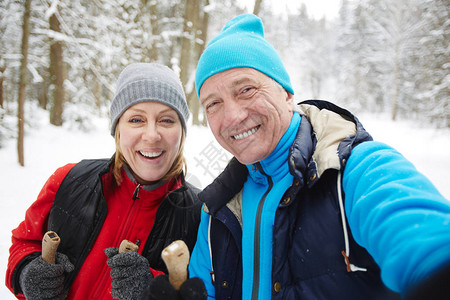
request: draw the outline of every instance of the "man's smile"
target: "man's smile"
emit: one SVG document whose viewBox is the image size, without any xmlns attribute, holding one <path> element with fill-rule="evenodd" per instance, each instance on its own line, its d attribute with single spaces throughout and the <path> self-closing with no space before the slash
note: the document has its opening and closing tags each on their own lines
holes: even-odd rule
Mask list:
<svg viewBox="0 0 450 300">
<path fill-rule="evenodd" d="M 239 134 L 231 136 L 236 140 L 240 140 L 243 139 L 252 135 L 259 130 L 259 129 L 261 125 L 259 125 L 249 130 Z"/>
</svg>

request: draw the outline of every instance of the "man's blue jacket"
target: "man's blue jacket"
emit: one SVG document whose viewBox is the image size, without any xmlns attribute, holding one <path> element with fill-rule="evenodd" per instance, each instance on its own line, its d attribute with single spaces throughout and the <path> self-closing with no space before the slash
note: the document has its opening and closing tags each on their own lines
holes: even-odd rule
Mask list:
<svg viewBox="0 0 450 300">
<path fill-rule="evenodd" d="M 225 299 L 396 299 L 400 296 L 387 288 L 384 284 L 394 291 L 403 292 L 450 260 L 450 202 L 442 197 L 430 182 L 415 169 L 413 165 L 392 148 L 372 140 L 356 117 L 345 110 L 325 101 L 307 101 L 298 105 L 302 120 L 294 127 L 295 113 L 290 127 L 274 152 L 286 151 L 284 162 L 278 167 L 280 160 L 264 160 L 251 166 L 244 166 L 234 158 L 221 175 L 199 195 L 204 204 L 198 236 L 189 267 L 190 276 L 203 278 L 210 298 Z M 254 203 L 257 212 L 249 227 L 247 219 L 252 206 L 247 203 Z M 291 178 L 289 185 L 280 188 L 280 181 Z M 282 168 L 287 168 L 287 174 L 277 177 Z M 271 202 L 276 204 L 274 210 L 270 209 Z M 289 147 L 282 146 L 288 141 Z"/>
</svg>

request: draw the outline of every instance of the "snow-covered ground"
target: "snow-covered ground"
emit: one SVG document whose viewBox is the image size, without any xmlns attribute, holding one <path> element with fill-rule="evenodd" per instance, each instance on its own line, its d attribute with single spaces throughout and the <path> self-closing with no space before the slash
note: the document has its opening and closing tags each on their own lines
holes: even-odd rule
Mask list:
<svg viewBox="0 0 450 300">
<path fill-rule="evenodd" d="M 11 231 L 23 220 L 25 211 L 35 199 L 46 180 L 53 172 L 57 168 L 67 163 L 76 162 L 84 158 L 101 158 L 110 157 L 114 151 L 114 140 L 109 134 L 108 119 L 94 119 L 91 131 L 87 133 L 69 129 L 65 127 L 59 128 L 47 124 L 47 117 L 43 112 L 39 112 L 35 117 L 33 128 L 28 130 L 25 142 L 25 167 L 20 167 L 17 161 L 16 144 L 14 140 L 9 141 L 0 151 L 0 218 L 2 226 L 0 232 L 0 299 L 15 299 L 3 284 L 5 275 Z M 386 143 L 396 148 L 433 182 L 446 198 L 450 199 L 450 183 L 447 176 L 450 169 L 450 129 L 439 130 L 422 126 L 412 121 L 406 121 L 393 123 L 385 116 L 359 115 L 360 120 L 375 139 Z M 188 180 L 201 188 L 210 183 L 223 167 L 231 156 L 216 143 L 208 128 L 189 126 L 185 152 L 188 162 Z"/>
</svg>

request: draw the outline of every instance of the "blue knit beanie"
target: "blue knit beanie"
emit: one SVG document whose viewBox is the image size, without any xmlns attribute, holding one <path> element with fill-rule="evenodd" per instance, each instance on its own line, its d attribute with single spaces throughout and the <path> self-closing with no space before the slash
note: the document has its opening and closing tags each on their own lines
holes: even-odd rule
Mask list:
<svg viewBox="0 0 450 300">
<path fill-rule="evenodd" d="M 217 36 L 210 41 L 201 56 L 197 66 L 195 79 L 197 95 L 200 97 L 200 89 L 206 79 L 217 73 L 233 68 L 244 67 L 254 68 L 272 78 L 292 94 L 294 93 L 289 76 L 277 51 L 264 39 L 264 30 L 262 22 L 260 18 L 252 14 L 244 14 L 236 17 L 228 22 Z"/>
</svg>

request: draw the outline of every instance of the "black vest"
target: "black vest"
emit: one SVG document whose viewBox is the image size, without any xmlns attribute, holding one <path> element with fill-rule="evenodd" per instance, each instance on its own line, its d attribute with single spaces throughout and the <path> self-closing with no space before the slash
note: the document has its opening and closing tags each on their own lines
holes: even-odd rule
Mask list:
<svg viewBox="0 0 450 300">
<path fill-rule="evenodd" d="M 74 271 L 68 274 L 65 279 L 65 288 L 69 289 L 97 238 L 106 217 L 108 209 L 104 198 L 101 176 L 110 171 L 110 160 L 104 159 L 102 160 L 83 160 L 72 168 L 62 182 L 56 194 L 54 202 L 50 212 L 48 223 L 48 230 L 53 230 L 60 236 L 61 242 L 58 251 L 67 255 L 75 267 Z M 191 252 L 195 244 L 200 217 L 201 202 L 197 198 L 198 189 L 186 182 L 182 176 L 182 187 L 168 195 L 162 202 L 157 211 L 154 224 L 143 250 L 143 256 L 147 258 L 152 268 L 168 272 L 161 258 L 161 251 L 174 240 L 180 239 L 184 240 Z"/>
</svg>

